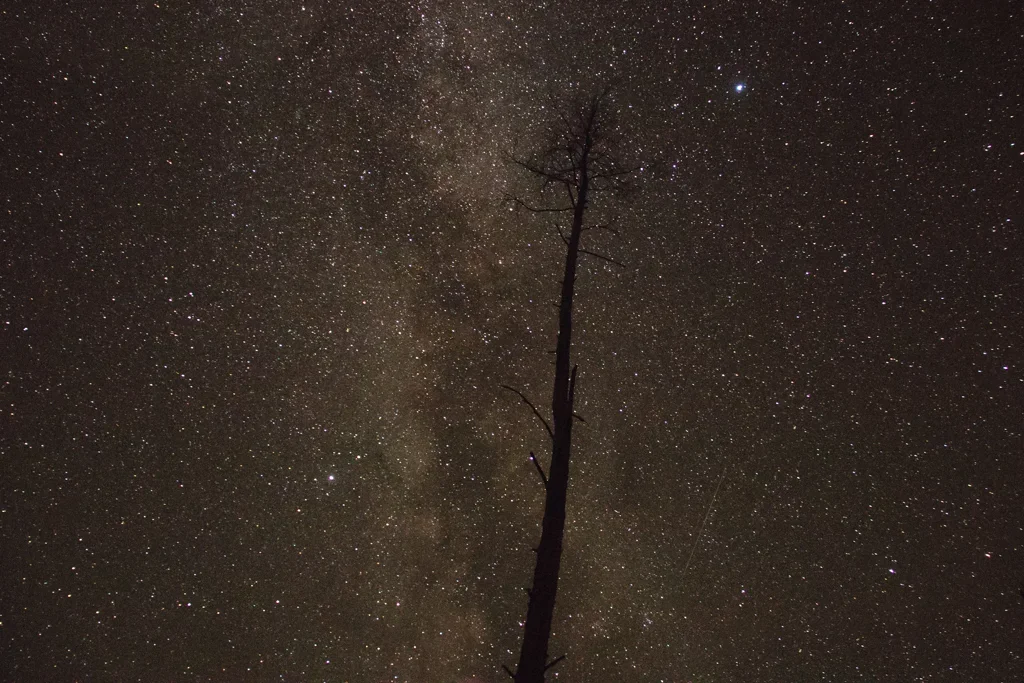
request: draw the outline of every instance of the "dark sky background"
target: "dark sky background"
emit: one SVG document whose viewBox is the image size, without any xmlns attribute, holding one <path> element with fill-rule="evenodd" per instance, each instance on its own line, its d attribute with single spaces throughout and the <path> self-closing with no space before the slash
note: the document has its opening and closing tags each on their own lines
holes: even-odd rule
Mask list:
<svg viewBox="0 0 1024 683">
<path fill-rule="evenodd" d="M 501 681 L 516 659 L 543 499 L 527 452 L 545 450 L 545 433 L 503 382 L 548 402 L 562 246 L 549 224 L 501 203 L 506 190 L 540 202 L 531 179 L 502 161 L 502 150 L 536 148 L 557 104 L 611 85 L 623 156 L 648 163 L 634 196 L 592 207 L 594 221 L 617 216 L 622 235 L 590 243 L 629 267 L 586 261 L 577 296 L 578 409 L 589 422 L 577 429 L 563 570 L 551 655 L 566 653 L 557 681 L 1024 681 L 1024 367 L 1023 104 L 1024 18 L 1018 2 L 835 2 L 186 2 L 5 2 L 0 9 L 0 339 L 2 477 L 0 481 L 0 679 L 7 681 Z"/>
</svg>

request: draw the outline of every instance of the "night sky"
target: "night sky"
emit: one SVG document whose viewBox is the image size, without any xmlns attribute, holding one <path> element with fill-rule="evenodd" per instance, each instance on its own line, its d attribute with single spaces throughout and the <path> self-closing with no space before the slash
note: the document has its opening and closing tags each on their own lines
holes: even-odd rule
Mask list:
<svg viewBox="0 0 1024 683">
<path fill-rule="evenodd" d="M 589 246 L 627 264 L 625 269 L 584 257 L 576 301 L 577 412 L 565 551 L 551 656 L 568 653 L 556 681 L 1024 681 L 1024 210 L 1024 15 L 1017 2 L 474 2 L 175 2 L 4 2 L 0 15 L 0 681 L 320 681 L 499 682 L 517 659 L 544 497 L 527 453 L 549 454 L 544 430 L 505 383 L 548 405 L 563 247 L 550 222 L 501 201 L 507 191 L 539 203 L 555 200 L 502 155 L 538 149 L 556 110 L 609 85 L 622 157 L 644 164 L 631 195 L 594 202 L 592 221 L 616 220 L 621 236 L 594 233 Z"/>
</svg>

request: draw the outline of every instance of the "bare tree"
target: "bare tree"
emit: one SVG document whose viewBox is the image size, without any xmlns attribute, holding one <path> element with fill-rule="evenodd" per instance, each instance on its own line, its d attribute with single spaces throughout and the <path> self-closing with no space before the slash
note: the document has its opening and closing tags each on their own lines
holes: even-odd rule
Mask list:
<svg viewBox="0 0 1024 683">
<path fill-rule="evenodd" d="M 574 111 L 560 114 L 553 128 L 550 146 L 533 160 L 525 160 L 512 155 L 510 161 L 540 180 L 542 193 L 553 189 L 565 195 L 561 204 L 536 206 L 516 196 L 507 195 L 506 200 L 531 212 L 572 215 L 567 236 L 560 224 L 554 226 L 567 249 L 559 303 L 558 328 L 550 423 L 523 393 L 509 386 L 502 387 L 517 394 L 543 424 L 551 440 L 552 452 L 548 475 L 532 451 L 530 457 L 546 490 L 541 539 L 536 551 L 536 562 L 518 666 L 515 672 L 504 666 L 505 671 L 518 683 L 542 683 L 546 671 L 563 659 L 564 655 L 549 661 L 548 648 L 558 585 L 565 522 L 573 421 L 582 419 L 573 412 L 578 367 L 571 364 L 572 315 L 578 260 L 582 254 L 622 267 L 618 261 L 583 247 L 583 234 L 589 230 L 616 231 L 612 225 L 586 225 L 585 218 L 589 203 L 601 194 L 621 192 L 639 168 L 626 166 L 615 155 L 607 91 L 589 99 Z"/>
</svg>

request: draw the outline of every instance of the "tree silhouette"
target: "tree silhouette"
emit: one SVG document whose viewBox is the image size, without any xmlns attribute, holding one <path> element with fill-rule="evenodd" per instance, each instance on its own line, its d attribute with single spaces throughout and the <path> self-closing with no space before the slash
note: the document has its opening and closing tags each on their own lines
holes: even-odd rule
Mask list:
<svg viewBox="0 0 1024 683">
<path fill-rule="evenodd" d="M 567 249 L 559 303 L 558 328 L 550 423 L 523 393 L 507 385 L 502 387 L 517 394 L 543 424 L 551 439 L 552 453 L 547 476 L 533 452 L 530 457 L 546 490 L 541 539 L 536 551 L 536 561 L 519 661 L 515 672 L 504 666 L 505 671 L 518 683 L 541 683 L 546 672 L 566 655 L 548 661 L 548 649 L 559 577 L 565 522 L 573 421 L 582 419 L 573 412 L 578 367 L 571 364 L 572 316 L 578 260 L 582 254 L 622 267 L 618 261 L 583 247 L 583 234 L 589 230 L 616 231 L 611 225 L 586 225 L 585 218 L 589 203 L 602 193 L 621 193 L 638 168 L 626 166 L 616 157 L 607 90 L 567 113 L 560 113 L 553 127 L 549 146 L 532 161 L 510 155 L 510 161 L 539 179 L 542 192 L 553 189 L 565 193 L 564 203 L 557 206 L 535 206 L 516 196 L 506 195 L 506 201 L 535 213 L 572 214 L 568 236 L 560 225 L 554 226 Z"/>
</svg>

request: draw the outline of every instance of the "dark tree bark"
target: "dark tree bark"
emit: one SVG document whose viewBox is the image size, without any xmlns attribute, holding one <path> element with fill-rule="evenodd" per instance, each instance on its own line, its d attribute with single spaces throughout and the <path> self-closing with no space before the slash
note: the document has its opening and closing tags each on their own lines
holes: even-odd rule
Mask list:
<svg viewBox="0 0 1024 683">
<path fill-rule="evenodd" d="M 531 452 L 531 456 L 546 490 L 541 538 L 536 551 L 536 562 L 517 671 L 505 670 L 518 683 L 542 683 L 546 671 L 565 656 L 549 661 L 548 649 L 558 586 L 564 534 L 574 419 L 582 419 L 573 414 L 577 369 L 571 362 L 574 296 L 578 262 L 582 254 L 620 265 L 615 260 L 583 248 L 582 237 L 587 230 L 600 227 L 614 231 L 610 226 L 587 226 L 584 221 L 589 204 L 597 193 L 623 189 L 623 184 L 637 169 L 623 167 L 608 150 L 606 92 L 590 99 L 582 109 L 571 116 L 561 116 L 551 147 L 535 162 L 512 158 L 513 162 L 540 179 L 543 189 L 565 189 L 567 205 L 552 208 L 532 206 L 514 196 L 505 199 L 534 212 L 559 212 L 572 213 L 568 237 L 559 227 L 559 235 L 567 248 L 559 303 L 558 328 L 550 425 L 524 394 L 505 386 L 519 395 L 546 427 L 552 442 L 552 454 L 547 477 Z"/>
</svg>

